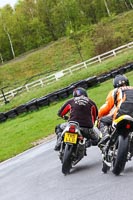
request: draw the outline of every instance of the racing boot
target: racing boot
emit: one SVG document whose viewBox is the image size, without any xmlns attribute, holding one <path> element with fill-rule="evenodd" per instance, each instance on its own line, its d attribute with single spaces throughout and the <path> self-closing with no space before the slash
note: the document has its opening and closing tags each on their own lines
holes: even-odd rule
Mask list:
<svg viewBox="0 0 133 200">
<path fill-rule="evenodd" d="M 105 146 L 107 142 L 110 138 L 108 127 L 109 126 L 105 126 L 101 129 L 99 130 L 101 131 L 103 136 L 100 140 L 98 144 L 98 147 L 102 150 Z"/>
<path fill-rule="evenodd" d="M 57 139 L 56 144 L 54 148 L 55 151 L 59 151 L 60 149 L 61 143 L 62 137 L 61 139 L 62 129 L 61 130 L 60 125 L 58 125 L 57 127 L 56 125 L 55 132 L 57 136 Z"/>
<path fill-rule="evenodd" d="M 87 148 L 91 146 L 92 146 L 92 140 L 91 139 L 87 139 L 85 145 L 86 149 Z"/>
<path fill-rule="evenodd" d="M 60 150 L 61 142 L 61 133 L 62 132 L 58 133 L 56 144 L 54 148 L 55 151 L 59 151 Z"/>
<path fill-rule="evenodd" d="M 102 133 L 100 131 L 97 127 L 93 127 L 91 134 L 91 142 L 92 146 L 97 146 L 102 137 Z"/>
</svg>

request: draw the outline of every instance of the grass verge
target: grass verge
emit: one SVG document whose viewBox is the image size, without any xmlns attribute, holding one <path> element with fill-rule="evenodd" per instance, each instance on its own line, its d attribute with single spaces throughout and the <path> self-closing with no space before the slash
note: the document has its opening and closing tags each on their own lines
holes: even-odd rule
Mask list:
<svg viewBox="0 0 133 200">
<path fill-rule="evenodd" d="M 51 104 L 50 106 L 41 108 L 39 111 L 35 111 L 28 114 L 23 114 L 16 118 L 11 120 L 6 121 L 5 123 L 1 123 L 0 126 L 1 131 L 0 132 L 0 162 L 1 162 L 18 154 L 34 146 L 35 142 L 42 140 L 49 135 L 53 134 L 54 132 L 54 127 L 58 124 L 62 122 L 63 122 L 63 120 L 58 118 L 57 116 L 57 112 L 60 107 L 66 100 L 64 100 L 59 102 Z M 96 103 L 99 108 L 102 105 L 105 100 L 106 96 L 108 93 L 108 91 L 112 89 L 112 80 L 107 81 L 88 90 L 89 97 L 93 99 Z M 126 74 L 130 81 L 131 85 L 133 85 L 133 72 L 131 72 Z"/>
</svg>

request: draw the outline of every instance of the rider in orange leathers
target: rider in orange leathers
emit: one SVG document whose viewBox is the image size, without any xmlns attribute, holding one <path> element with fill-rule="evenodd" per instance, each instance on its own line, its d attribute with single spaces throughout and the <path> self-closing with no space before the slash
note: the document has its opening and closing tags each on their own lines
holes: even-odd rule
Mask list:
<svg viewBox="0 0 133 200">
<path fill-rule="evenodd" d="M 110 138 L 109 131 L 109 127 L 112 123 L 112 120 L 124 114 L 127 114 L 132 116 L 133 118 L 133 87 L 131 86 L 129 86 L 129 81 L 126 76 L 122 75 L 118 75 L 114 78 L 113 83 L 114 88 L 113 90 L 109 92 L 108 96 L 107 96 L 105 104 L 102 105 L 99 110 L 98 114 L 99 124 L 99 128 L 102 134 L 102 138 L 99 143 L 99 147 L 101 147 L 102 148 L 109 139 Z"/>
</svg>

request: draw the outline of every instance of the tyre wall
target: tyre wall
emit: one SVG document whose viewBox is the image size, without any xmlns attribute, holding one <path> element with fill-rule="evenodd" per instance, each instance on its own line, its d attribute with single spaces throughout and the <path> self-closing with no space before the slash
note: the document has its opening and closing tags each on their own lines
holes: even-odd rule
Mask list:
<svg viewBox="0 0 133 200">
<path fill-rule="evenodd" d="M 87 89 L 103 82 L 110 79 L 115 77 L 118 74 L 123 74 L 133 70 L 133 63 L 131 63 L 129 64 L 121 67 L 115 70 L 96 76 L 90 77 L 84 80 L 81 80 L 77 82 L 73 83 L 67 87 L 64 88 L 54 92 L 42 97 L 35 99 L 33 99 L 25 104 L 19 106 L 15 108 L 4 113 L 0 113 L 0 122 L 4 122 L 8 119 L 11 119 L 16 117 L 23 113 L 27 113 L 32 111 L 39 110 L 39 108 L 46 106 L 49 106 L 52 102 L 56 102 L 66 98 L 73 93 L 73 89 L 77 87 L 82 87 L 86 89 Z"/>
</svg>

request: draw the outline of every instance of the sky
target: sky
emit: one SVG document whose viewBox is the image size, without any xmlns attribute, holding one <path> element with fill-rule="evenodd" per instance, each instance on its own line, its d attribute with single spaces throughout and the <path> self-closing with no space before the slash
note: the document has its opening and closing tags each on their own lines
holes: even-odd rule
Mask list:
<svg viewBox="0 0 133 200">
<path fill-rule="evenodd" d="M 0 0 L 0 6 L 1 8 L 7 4 L 9 4 L 13 7 L 18 0 Z"/>
</svg>

